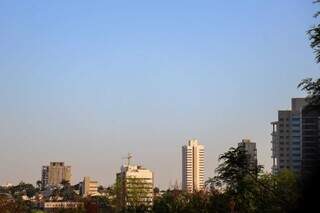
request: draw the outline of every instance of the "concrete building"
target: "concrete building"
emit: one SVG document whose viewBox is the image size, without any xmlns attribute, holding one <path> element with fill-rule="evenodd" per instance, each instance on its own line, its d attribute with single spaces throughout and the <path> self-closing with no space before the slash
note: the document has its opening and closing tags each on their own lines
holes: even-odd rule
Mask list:
<svg viewBox="0 0 320 213">
<path fill-rule="evenodd" d="M 302 112 L 302 160 L 301 171 L 303 178 L 307 178 L 315 172 L 319 172 L 320 166 L 320 106 L 306 106 Z"/>
<path fill-rule="evenodd" d="M 278 110 L 278 120 L 271 123 L 273 127 L 272 134 L 272 153 L 273 163 L 272 170 L 274 174 L 285 169 L 289 169 L 295 172 L 300 173 L 301 169 L 301 130 L 302 110 L 306 103 L 304 98 L 292 98 L 291 103 L 291 110 Z"/>
<path fill-rule="evenodd" d="M 249 169 L 252 170 L 256 169 L 257 167 L 257 154 L 256 143 L 252 142 L 248 139 L 243 139 L 239 144 L 238 142 L 238 147 L 243 148 L 243 150 L 247 153 L 249 162 Z"/>
<path fill-rule="evenodd" d="M 42 190 L 45 189 L 46 186 L 48 186 L 48 180 L 49 170 L 49 166 L 42 166 L 41 177 L 41 188 Z"/>
<path fill-rule="evenodd" d="M 89 177 L 84 177 L 83 182 L 81 182 L 81 195 L 84 197 L 97 195 L 98 193 L 98 182 L 93 180 Z"/>
<path fill-rule="evenodd" d="M 204 146 L 199 144 L 197 140 L 189 140 L 187 145 L 182 146 L 182 189 L 188 192 L 193 193 L 191 192 L 202 190 L 204 187 Z"/>
<path fill-rule="evenodd" d="M 143 205 L 151 207 L 153 203 L 153 197 L 154 179 L 153 172 L 141 166 L 135 165 L 130 165 L 128 162 L 128 165 L 122 166 L 120 173 L 117 174 L 117 183 L 120 188 L 118 196 L 118 207 L 122 208 L 126 208 L 132 206 L 136 206 Z"/>
<path fill-rule="evenodd" d="M 84 208 L 84 203 L 82 202 L 77 202 L 65 201 L 63 202 L 45 202 L 39 203 L 39 207 L 45 211 L 46 212 L 59 212 L 59 210 L 66 209 L 79 209 L 79 210 Z"/>
<path fill-rule="evenodd" d="M 61 184 L 62 180 L 71 182 L 71 166 L 66 166 L 65 167 L 64 162 L 50 162 L 50 165 L 48 166 L 43 166 L 42 169 L 41 181 L 42 183 L 42 188 L 44 188 L 48 186 L 56 186 L 60 184 Z"/>
</svg>

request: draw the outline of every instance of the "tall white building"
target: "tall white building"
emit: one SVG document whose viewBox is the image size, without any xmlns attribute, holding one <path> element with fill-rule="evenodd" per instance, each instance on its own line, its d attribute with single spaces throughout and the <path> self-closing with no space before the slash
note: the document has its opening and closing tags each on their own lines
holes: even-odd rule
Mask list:
<svg viewBox="0 0 320 213">
<path fill-rule="evenodd" d="M 182 189 L 191 193 L 195 191 L 203 190 L 204 186 L 204 146 L 199 144 L 197 140 L 189 140 L 187 145 L 182 146 Z"/>
</svg>

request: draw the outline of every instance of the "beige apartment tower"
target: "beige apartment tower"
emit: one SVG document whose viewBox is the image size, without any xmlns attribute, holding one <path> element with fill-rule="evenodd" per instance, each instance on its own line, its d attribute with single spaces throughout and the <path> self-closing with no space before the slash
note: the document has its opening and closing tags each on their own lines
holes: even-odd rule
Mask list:
<svg viewBox="0 0 320 213">
<path fill-rule="evenodd" d="M 55 186 L 61 184 L 62 181 L 71 181 L 71 166 L 66 166 L 65 167 L 64 162 L 50 162 L 50 165 L 48 166 L 43 166 L 42 169 L 42 188 L 44 188 L 48 186 Z"/>
<path fill-rule="evenodd" d="M 199 191 L 203 189 L 204 187 L 204 146 L 199 144 L 197 140 L 189 140 L 187 145 L 182 146 L 182 189 L 186 191 L 191 193 L 195 191 Z"/>
</svg>

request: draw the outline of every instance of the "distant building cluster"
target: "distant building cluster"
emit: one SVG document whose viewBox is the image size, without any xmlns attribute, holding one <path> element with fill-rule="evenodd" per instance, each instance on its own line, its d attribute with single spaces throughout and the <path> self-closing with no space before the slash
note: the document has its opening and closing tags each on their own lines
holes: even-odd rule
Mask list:
<svg viewBox="0 0 320 213">
<path fill-rule="evenodd" d="M 129 154 L 127 158 L 127 163 L 120 168 L 120 172 L 116 174 L 116 183 L 118 202 L 117 204 L 122 208 L 126 208 L 138 204 L 143 204 L 148 207 L 152 207 L 154 196 L 154 173 L 150 170 L 140 165 L 134 165 L 130 163 L 132 156 Z M 187 144 L 182 146 L 182 190 L 191 193 L 198 191 L 204 190 L 205 184 L 205 167 L 204 146 L 199 143 L 198 140 L 193 139 L 188 141 Z M 53 189 L 65 182 L 71 182 L 71 166 L 66 166 L 64 162 L 50 162 L 50 166 L 43 166 L 41 174 L 41 182 L 43 190 Z M 84 177 L 82 182 L 79 183 L 79 194 L 84 197 L 93 196 L 99 196 L 98 188 L 99 186 L 98 182 L 89 177 Z M 257 153 L 256 144 L 247 139 L 243 139 L 238 145 L 240 147 L 248 154 L 249 167 L 255 167 L 257 164 Z M 44 204 L 43 208 L 48 209 L 56 207 L 54 206 L 69 208 L 79 205 L 77 203 L 72 203 L 68 204 L 63 202 L 57 203 L 49 203 Z"/>
<path fill-rule="evenodd" d="M 315 166 L 320 165 L 320 109 L 309 106 L 304 98 L 291 98 L 291 110 L 279 110 L 277 120 L 272 123 L 272 141 L 272 173 L 276 174 L 287 169 L 291 170 L 300 175 L 304 176 L 310 174 Z M 140 165 L 135 165 L 130 162 L 132 156 L 129 154 L 127 158 L 127 163 L 121 166 L 120 171 L 116 175 L 116 183 L 115 187 L 117 200 L 117 205 L 122 208 L 128 208 L 143 204 L 143 205 L 149 208 L 153 205 L 154 197 L 159 196 L 159 192 L 154 192 L 155 178 L 154 173 L 150 170 Z M 62 162 L 50 162 L 50 164 L 42 166 L 40 184 L 43 197 L 50 197 L 46 201 L 41 203 L 41 208 L 50 211 L 56 208 L 78 208 L 84 205 L 80 202 L 64 202 L 62 198 L 58 195 L 54 195 L 55 190 L 61 188 L 66 184 L 70 184 L 72 174 L 71 167 Z M 205 190 L 205 150 L 204 145 L 200 144 L 198 140 L 192 139 L 182 146 L 181 154 L 182 190 L 189 193 Z M 82 181 L 78 183 L 75 192 L 82 197 L 108 196 L 105 192 L 101 192 L 99 182 L 86 175 Z M 238 150 L 243 150 L 246 156 L 247 162 L 246 166 L 248 170 L 253 171 L 258 168 L 257 145 L 249 139 L 242 139 L 238 144 Z M 2 187 L 9 187 L 13 184 L 8 183 Z M 1 196 L 8 196 L 4 194 Z"/>
</svg>

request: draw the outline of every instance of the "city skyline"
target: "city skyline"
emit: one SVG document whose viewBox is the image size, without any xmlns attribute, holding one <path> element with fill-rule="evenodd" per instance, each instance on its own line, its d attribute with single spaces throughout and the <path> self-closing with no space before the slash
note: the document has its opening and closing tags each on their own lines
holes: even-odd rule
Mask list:
<svg viewBox="0 0 320 213">
<path fill-rule="evenodd" d="M 258 162 L 270 171 L 272 165 L 271 152 L 270 122 L 277 120 L 277 111 L 290 109 L 288 98 L 305 96 L 297 87 L 301 79 L 308 77 L 317 77 L 318 70 L 306 33 L 315 21 L 312 16 L 316 11 L 316 6 L 308 1 L 272 1 L 265 2 L 247 1 L 229 4 L 213 1 L 193 2 L 178 2 L 162 1 L 154 4 L 147 1 L 123 3 L 97 2 L 93 3 L 75 2 L 1 1 L 0 6 L 0 73 L 0 142 L 1 170 L 0 183 L 24 181 L 34 183 L 39 180 L 41 167 L 51 161 L 62 161 L 72 166 L 72 182 L 80 182 L 84 176 L 90 176 L 103 185 L 113 184 L 123 156 L 130 152 L 134 153 L 134 163 L 141 164 L 155 172 L 155 186 L 166 188 L 181 180 L 181 145 L 190 138 L 197 138 L 206 148 L 206 179 L 213 176 L 218 163 L 218 156 L 242 138 L 249 138 L 257 143 Z"/>
</svg>

